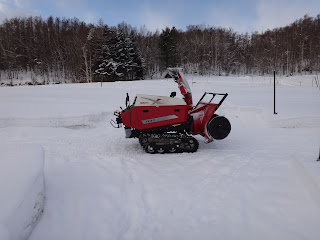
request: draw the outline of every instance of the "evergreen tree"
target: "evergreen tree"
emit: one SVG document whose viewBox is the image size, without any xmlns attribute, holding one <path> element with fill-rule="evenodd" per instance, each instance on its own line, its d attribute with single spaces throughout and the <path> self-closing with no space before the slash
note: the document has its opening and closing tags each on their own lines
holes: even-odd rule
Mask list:
<svg viewBox="0 0 320 240">
<path fill-rule="evenodd" d="M 96 68 L 95 72 L 105 79 L 110 80 L 124 80 L 143 79 L 143 59 L 135 41 L 134 35 L 133 33 L 129 35 L 121 29 L 115 30 L 106 29 L 101 41 L 98 44 L 97 49 Z"/>
<path fill-rule="evenodd" d="M 133 79 L 143 79 L 144 75 L 144 60 L 142 56 L 142 54 L 139 48 L 138 47 L 136 40 L 136 36 L 133 30 L 130 34 L 129 39 L 129 44 L 130 48 L 129 53 L 131 59 L 132 65 L 132 70 L 133 76 L 132 74 Z"/>
<path fill-rule="evenodd" d="M 118 60 L 118 45 L 119 45 L 117 36 L 116 31 L 107 27 L 106 28 L 102 37 L 102 38 L 98 43 L 97 50 L 97 54 L 95 68 L 95 73 L 105 80 L 110 81 L 114 81 L 118 77 L 122 78 L 122 75 L 119 69 L 120 64 Z"/>
<path fill-rule="evenodd" d="M 178 54 L 177 49 L 178 31 L 177 31 L 174 26 L 171 30 L 167 26 L 166 29 L 162 30 L 162 34 L 160 36 L 159 42 L 160 54 L 160 58 L 162 65 L 162 69 L 165 69 L 169 67 L 174 67 L 178 65 Z"/>
<path fill-rule="evenodd" d="M 129 79 L 129 74 L 131 70 L 131 66 L 132 64 L 130 60 L 131 60 L 129 54 L 129 43 L 125 33 L 122 29 L 118 29 L 118 31 L 116 35 L 117 44 L 116 45 L 117 51 L 115 55 L 115 58 L 118 64 L 117 73 L 118 75 L 122 77 L 122 79 L 127 80 Z"/>
</svg>

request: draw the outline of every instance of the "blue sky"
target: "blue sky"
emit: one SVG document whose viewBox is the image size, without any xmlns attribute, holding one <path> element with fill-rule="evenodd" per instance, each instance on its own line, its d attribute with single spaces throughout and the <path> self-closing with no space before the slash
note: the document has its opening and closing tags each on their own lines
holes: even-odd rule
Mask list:
<svg viewBox="0 0 320 240">
<path fill-rule="evenodd" d="M 211 26 L 231 28 L 238 32 L 246 32 L 261 31 L 287 25 L 307 14 L 315 18 L 320 12 L 320 0 L 170 0 L 61 0 L 0 0 L 0 23 L 6 18 L 21 16 L 40 16 L 46 19 L 48 16 L 72 18 L 76 17 L 88 23 L 98 23 L 98 19 L 103 19 L 104 23 L 113 26 L 123 21 L 135 27 L 139 27 L 145 25 L 147 29 L 154 31 L 157 29 L 161 30 L 167 26 L 185 30 L 187 25 L 205 24 L 203 25 Z"/>
</svg>

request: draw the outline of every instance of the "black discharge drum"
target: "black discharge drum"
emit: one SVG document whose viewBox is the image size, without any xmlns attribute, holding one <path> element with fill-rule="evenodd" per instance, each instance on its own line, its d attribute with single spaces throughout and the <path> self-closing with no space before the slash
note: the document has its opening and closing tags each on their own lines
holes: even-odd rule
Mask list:
<svg viewBox="0 0 320 240">
<path fill-rule="evenodd" d="M 220 140 L 226 138 L 229 134 L 231 130 L 231 125 L 228 119 L 223 116 L 215 116 L 209 121 L 206 127 L 207 132 L 213 139 Z"/>
</svg>

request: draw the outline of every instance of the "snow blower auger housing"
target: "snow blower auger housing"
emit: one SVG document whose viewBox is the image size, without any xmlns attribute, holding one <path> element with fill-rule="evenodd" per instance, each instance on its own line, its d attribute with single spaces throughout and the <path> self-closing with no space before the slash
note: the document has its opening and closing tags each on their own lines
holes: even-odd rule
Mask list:
<svg viewBox="0 0 320 240">
<path fill-rule="evenodd" d="M 223 139 L 228 136 L 231 130 L 230 122 L 223 116 L 219 116 L 215 113 L 228 95 L 227 93 L 211 93 L 205 92 L 199 101 L 195 106 L 193 104 L 191 91 L 187 81 L 183 76 L 179 69 L 173 68 L 169 68 L 168 73 L 177 83 L 183 98 L 184 99 L 175 98 L 176 93 L 172 92 L 170 96 L 159 96 L 140 94 L 137 95 L 132 105 L 130 104 L 128 92 L 126 98 L 126 109 L 119 111 L 115 111 L 116 121 L 111 120 L 111 124 L 118 129 L 124 125 L 126 138 L 138 138 L 141 145 L 147 153 L 188 152 L 193 152 L 197 151 L 199 144 L 197 140 L 190 135 L 200 135 L 204 137 L 206 143 L 212 142 L 214 139 L 219 140 Z M 217 103 L 211 103 L 216 96 L 220 96 L 220 101 Z M 203 101 L 209 97 L 209 100 Z"/>
</svg>

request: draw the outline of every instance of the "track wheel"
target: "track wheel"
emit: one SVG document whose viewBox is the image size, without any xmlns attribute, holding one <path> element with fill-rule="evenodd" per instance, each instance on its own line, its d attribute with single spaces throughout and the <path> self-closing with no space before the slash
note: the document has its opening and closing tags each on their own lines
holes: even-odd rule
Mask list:
<svg viewBox="0 0 320 240">
<path fill-rule="evenodd" d="M 139 137 L 139 142 L 141 146 L 144 146 L 148 141 L 147 137 L 145 137 L 141 135 Z"/>
<path fill-rule="evenodd" d="M 197 140 L 196 139 L 192 137 L 193 138 L 188 139 L 188 141 L 187 141 L 189 146 L 188 148 L 189 152 L 196 152 L 198 148 L 199 144 Z"/>
<path fill-rule="evenodd" d="M 165 150 L 161 147 L 160 146 L 157 150 L 157 152 L 161 154 L 165 152 Z"/>
<path fill-rule="evenodd" d="M 145 150 L 147 153 L 151 153 L 151 154 L 155 153 L 156 150 L 154 146 L 150 144 L 148 144 L 145 146 Z"/>
<path fill-rule="evenodd" d="M 178 150 L 174 147 L 171 147 L 169 150 L 170 153 L 173 153 L 177 151 Z"/>
</svg>

